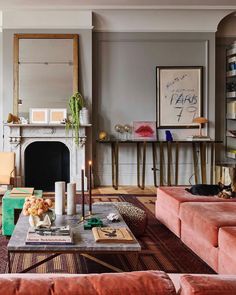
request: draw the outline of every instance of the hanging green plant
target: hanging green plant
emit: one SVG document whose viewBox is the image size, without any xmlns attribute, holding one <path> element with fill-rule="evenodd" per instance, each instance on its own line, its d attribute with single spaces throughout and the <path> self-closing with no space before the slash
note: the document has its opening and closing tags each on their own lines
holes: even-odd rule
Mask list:
<svg viewBox="0 0 236 295">
<path fill-rule="evenodd" d="M 69 107 L 71 114 L 71 119 L 67 120 L 66 125 L 66 129 L 68 133 L 70 128 L 72 129 L 72 135 L 75 139 L 75 143 L 78 144 L 79 144 L 79 132 L 80 122 L 79 115 L 81 110 L 84 106 L 84 99 L 80 92 L 76 92 L 70 97 L 69 102 Z"/>
</svg>

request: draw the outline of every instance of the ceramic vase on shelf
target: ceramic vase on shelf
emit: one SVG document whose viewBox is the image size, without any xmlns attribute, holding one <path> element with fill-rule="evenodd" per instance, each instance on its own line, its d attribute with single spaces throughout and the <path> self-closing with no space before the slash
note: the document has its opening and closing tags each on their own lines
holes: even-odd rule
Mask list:
<svg viewBox="0 0 236 295">
<path fill-rule="evenodd" d="M 82 125 L 86 125 L 90 124 L 89 119 L 89 112 L 87 108 L 85 107 L 83 107 L 80 112 L 80 124 Z"/>
</svg>

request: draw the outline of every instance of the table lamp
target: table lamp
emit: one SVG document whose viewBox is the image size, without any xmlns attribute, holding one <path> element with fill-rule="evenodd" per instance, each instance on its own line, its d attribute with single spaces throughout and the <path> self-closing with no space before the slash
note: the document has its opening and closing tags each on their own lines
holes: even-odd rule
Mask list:
<svg viewBox="0 0 236 295">
<path fill-rule="evenodd" d="M 208 136 L 203 136 L 202 133 L 202 124 L 207 123 L 208 121 L 208 119 L 204 117 L 198 117 L 194 118 L 192 122 L 195 123 L 199 124 L 199 133 L 198 137 L 206 137 Z"/>
</svg>

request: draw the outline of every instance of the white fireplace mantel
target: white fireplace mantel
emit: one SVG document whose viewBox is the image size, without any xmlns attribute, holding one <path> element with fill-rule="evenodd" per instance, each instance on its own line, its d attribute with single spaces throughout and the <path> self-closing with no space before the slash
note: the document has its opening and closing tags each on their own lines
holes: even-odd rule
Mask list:
<svg viewBox="0 0 236 295">
<path fill-rule="evenodd" d="M 75 182 L 77 190 L 81 190 L 81 167 L 86 167 L 85 162 L 85 154 L 86 132 L 86 128 L 91 127 L 91 125 L 81 125 L 79 129 L 79 145 L 76 144 L 71 129 L 68 133 L 65 129 L 65 125 L 61 124 L 4 124 L 4 151 L 10 151 L 15 152 L 16 156 L 16 171 L 18 186 L 24 186 L 25 180 L 25 166 L 24 168 L 25 152 L 26 148 L 32 143 L 37 142 L 60 142 L 64 144 L 69 149 L 70 155 L 70 182 Z M 85 188 L 87 188 L 87 181 L 85 181 Z"/>
</svg>

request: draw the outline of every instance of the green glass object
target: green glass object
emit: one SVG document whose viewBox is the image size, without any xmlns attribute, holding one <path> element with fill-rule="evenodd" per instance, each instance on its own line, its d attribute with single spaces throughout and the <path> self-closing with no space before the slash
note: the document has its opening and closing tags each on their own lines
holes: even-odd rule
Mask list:
<svg viewBox="0 0 236 295">
<path fill-rule="evenodd" d="M 94 227 L 102 227 L 103 225 L 103 223 L 101 219 L 100 218 L 96 218 L 95 217 L 88 219 L 86 224 L 84 224 L 84 229 L 86 230 L 90 230 Z"/>
<path fill-rule="evenodd" d="M 8 236 L 12 235 L 12 233 L 14 229 L 16 220 L 15 221 L 16 212 L 14 211 L 22 209 L 25 201 L 26 196 L 18 197 L 10 197 L 10 190 L 8 190 L 3 197 L 2 202 L 2 234 Z M 42 197 L 44 191 L 40 190 L 35 190 L 33 194 L 37 197 Z"/>
</svg>

